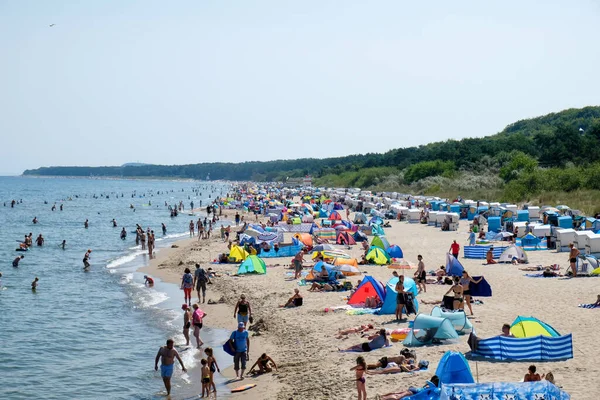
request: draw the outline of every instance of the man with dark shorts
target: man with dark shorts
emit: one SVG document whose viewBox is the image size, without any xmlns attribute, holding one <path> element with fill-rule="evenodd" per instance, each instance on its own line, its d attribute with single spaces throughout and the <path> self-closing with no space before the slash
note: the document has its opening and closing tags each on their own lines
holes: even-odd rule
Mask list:
<svg viewBox="0 0 600 400">
<path fill-rule="evenodd" d="M 155 370 L 158 371 L 158 363 L 160 358 L 161 364 L 161 376 L 163 380 L 165 387 L 167 391 L 167 395 L 170 395 L 171 389 L 171 378 L 173 374 L 174 368 L 174 363 L 175 357 L 181 365 L 183 372 L 187 372 L 182 360 L 177 352 L 174 348 L 174 343 L 173 339 L 168 339 L 165 346 L 160 347 L 155 359 Z"/>
<path fill-rule="evenodd" d="M 88 249 L 84 256 L 83 260 L 84 268 L 85 269 L 89 269 L 90 265 L 89 260 L 90 254 L 92 250 L 90 249 Z"/>
<path fill-rule="evenodd" d="M 200 303 L 201 297 L 202 293 L 202 303 L 205 303 L 206 288 L 206 284 L 208 279 L 206 272 L 197 262 L 196 264 L 196 269 L 194 275 L 194 287 L 196 288 L 198 295 L 198 300 Z"/>
<path fill-rule="evenodd" d="M 249 351 L 250 343 L 248 333 L 245 329 L 245 326 L 243 322 L 239 322 L 237 330 L 232 332 L 229 340 L 232 347 L 235 351 L 234 360 L 234 369 L 236 373 L 236 378 L 244 379 L 244 374 L 246 367 L 246 362 L 249 358 Z M 241 374 L 240 371 L 240 362 L 241 364 Z"/>
<path fill-rule="evenodd" d="M 572 271 L 573 277 L 577 277 L 577 269 L 576 265 L 577 259 L 580 253 L 579 249 L 575 248 L 572 242 L 571 244 L 570 242 L 569 247 L 570 248 L 569 259 L 570 267 Z"/>
<path fill-rule="evenodd" d="M 303 264 L 304 258 L 303 260 L 304 254 L 304 250 L 300 250 L 295 256 L 293 261 L 295 274 L 294 279 L 298 279 L 301 277 L 301 273 L 303 269 Z"/>
<path fill-rule="evenodd" d="M 450 247 L 450 251 L 454 258 L 458 259 L 460 250 L 460 245 L 454 240 Z"/>
</svg>

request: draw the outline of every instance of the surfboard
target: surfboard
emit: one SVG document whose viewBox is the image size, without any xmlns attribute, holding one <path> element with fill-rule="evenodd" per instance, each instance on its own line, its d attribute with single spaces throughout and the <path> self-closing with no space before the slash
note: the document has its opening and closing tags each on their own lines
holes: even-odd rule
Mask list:
<svg viewBox="0 0 600 400">
<path fill-rule="evenodd" d="M 248 385 L 243 385 L 233 389 L 231 389 L 232 394 L 233 393 L 242 392 L 248 390 L 258 385 L 255 384 L 246 384 Z"/>
</svg>

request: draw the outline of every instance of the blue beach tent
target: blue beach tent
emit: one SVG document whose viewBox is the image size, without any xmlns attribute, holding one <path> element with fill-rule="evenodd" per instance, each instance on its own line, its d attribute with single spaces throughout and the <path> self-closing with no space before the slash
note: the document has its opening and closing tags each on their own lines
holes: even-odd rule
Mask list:
<svg viewBox="0 0 600 400">
<path fill-rule="evenodd" d="M 446 255 L 446 272 L 448 276 L 462 276 L 463 270 L 464 272 L 464 268 L 462 265 L 452 254 L 448 253 Z"/>
<path fill-rule="evenodd" d="M 462 353 L 453 351 L 447 351 L 440 360 L 435 373 L 438 377 L 440 381 L 440 384 L 465 383 L 475 383 L 469 364 Z"/>
<path fill-rule="evenodd" d="M 403 252 L 401 248 L 397 245 L 391 245 L 387 250 L 387 252 L 391 257 L 396 258 L 403 258 Z"/>
</svg>

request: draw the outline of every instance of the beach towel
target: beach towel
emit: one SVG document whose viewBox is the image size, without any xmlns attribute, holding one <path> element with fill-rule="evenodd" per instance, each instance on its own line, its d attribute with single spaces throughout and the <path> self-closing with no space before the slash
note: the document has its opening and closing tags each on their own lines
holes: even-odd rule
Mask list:
<svg viewBox="0 0 600 400">
<path fill-rule="evenodd" d="M 543 274 L 544 273 L 534 273 L 532 274 L 525 274 L 524 276 L 532 278 L 554 278 L 559 277 L 557 276 L 544 277 Z"/>
<path fill-rule="evenodd" d="M 348 311 L 347 309 L 346 314 L 351 315 L 356 315 L 373 314 L 377 313 L 380 309 L 381 308 L 373 308 L 375 309 L 369 308 L 354 308 L 349 310 Z"/>
<path fill-rule="evenodd" d="M 579 304 L 578 307 L 583 308 L 591 309 L 596 308 L 600 308 L 600 306 L 593 304 Z"/>
</svg>

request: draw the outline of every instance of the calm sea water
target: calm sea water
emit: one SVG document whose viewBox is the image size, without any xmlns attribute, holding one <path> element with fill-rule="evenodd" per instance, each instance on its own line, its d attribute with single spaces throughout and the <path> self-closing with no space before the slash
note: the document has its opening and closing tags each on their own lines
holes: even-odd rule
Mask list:
<svg viewBox="0 0 600 400">
<path fill-rule="evenodd" d="M 193 200 L 197 208 L 201 199 L 205 206 L 218 196 L 227 194 L 227 186 L 213 183 L 170 181 L 0 177 L 0 270 L 3 274 L 0 294 L 0 399 L 133 399 L 153 399 L 162 388 L 162 381 L 153 368 L 156 351 L 167 337 L 175 337 L 181 344 L 181 296 L 176 287 L 158 281 L 154 288 L 144 287 L 142 274 L 134 271 L 147 262 L 145 253 L 135 247 L 135 223 L 155 231 L 158 249 L 187 234 L 189 202 Z M 174 393 L 190 392 L 189 377 L 178 373 L 174 380 Z M 17 252 L 18 242 L 32 231 L 35 244 L 28 252 Z M 187 211 L 172 219 L 164 202 L 175 204 L 182 200 Z M 82 259 L 87 248 L 92 249 L 91 270 L 84 273 Z M 181 351 L 185 363 L 191 365 L 195 361 L 192 350 Z M 21 254 L 25 255 L 18 268 L 12 268 L 12 259 Z M 36 247 L 35 238 L 41 233 L 45 239 L 44 247 Z M 223 333 L 215 331 L 212 340 L 223 343 Z M 39 277 L 39 288 L 32 293 L 31 281 Z M 122 227 L 126 228 L 128 236 L 124 242 L 119 236 Z M 167 225 L 167 236 L 162 236 L 161 221 Z M 24 201 L 11 209 L 10 201 Z M 64 251 L 59 246 L 63 239 L 68 243 Z M 112 228 L 112 218 L 117 220 L 118 228 Z M 86 218 L 90 224 L 88 229 L 83 228 Z M 50 211 L 55 202 L 57 211 Z M 34 216 L 40 221 L 32 224 Z"/>
</svg>

